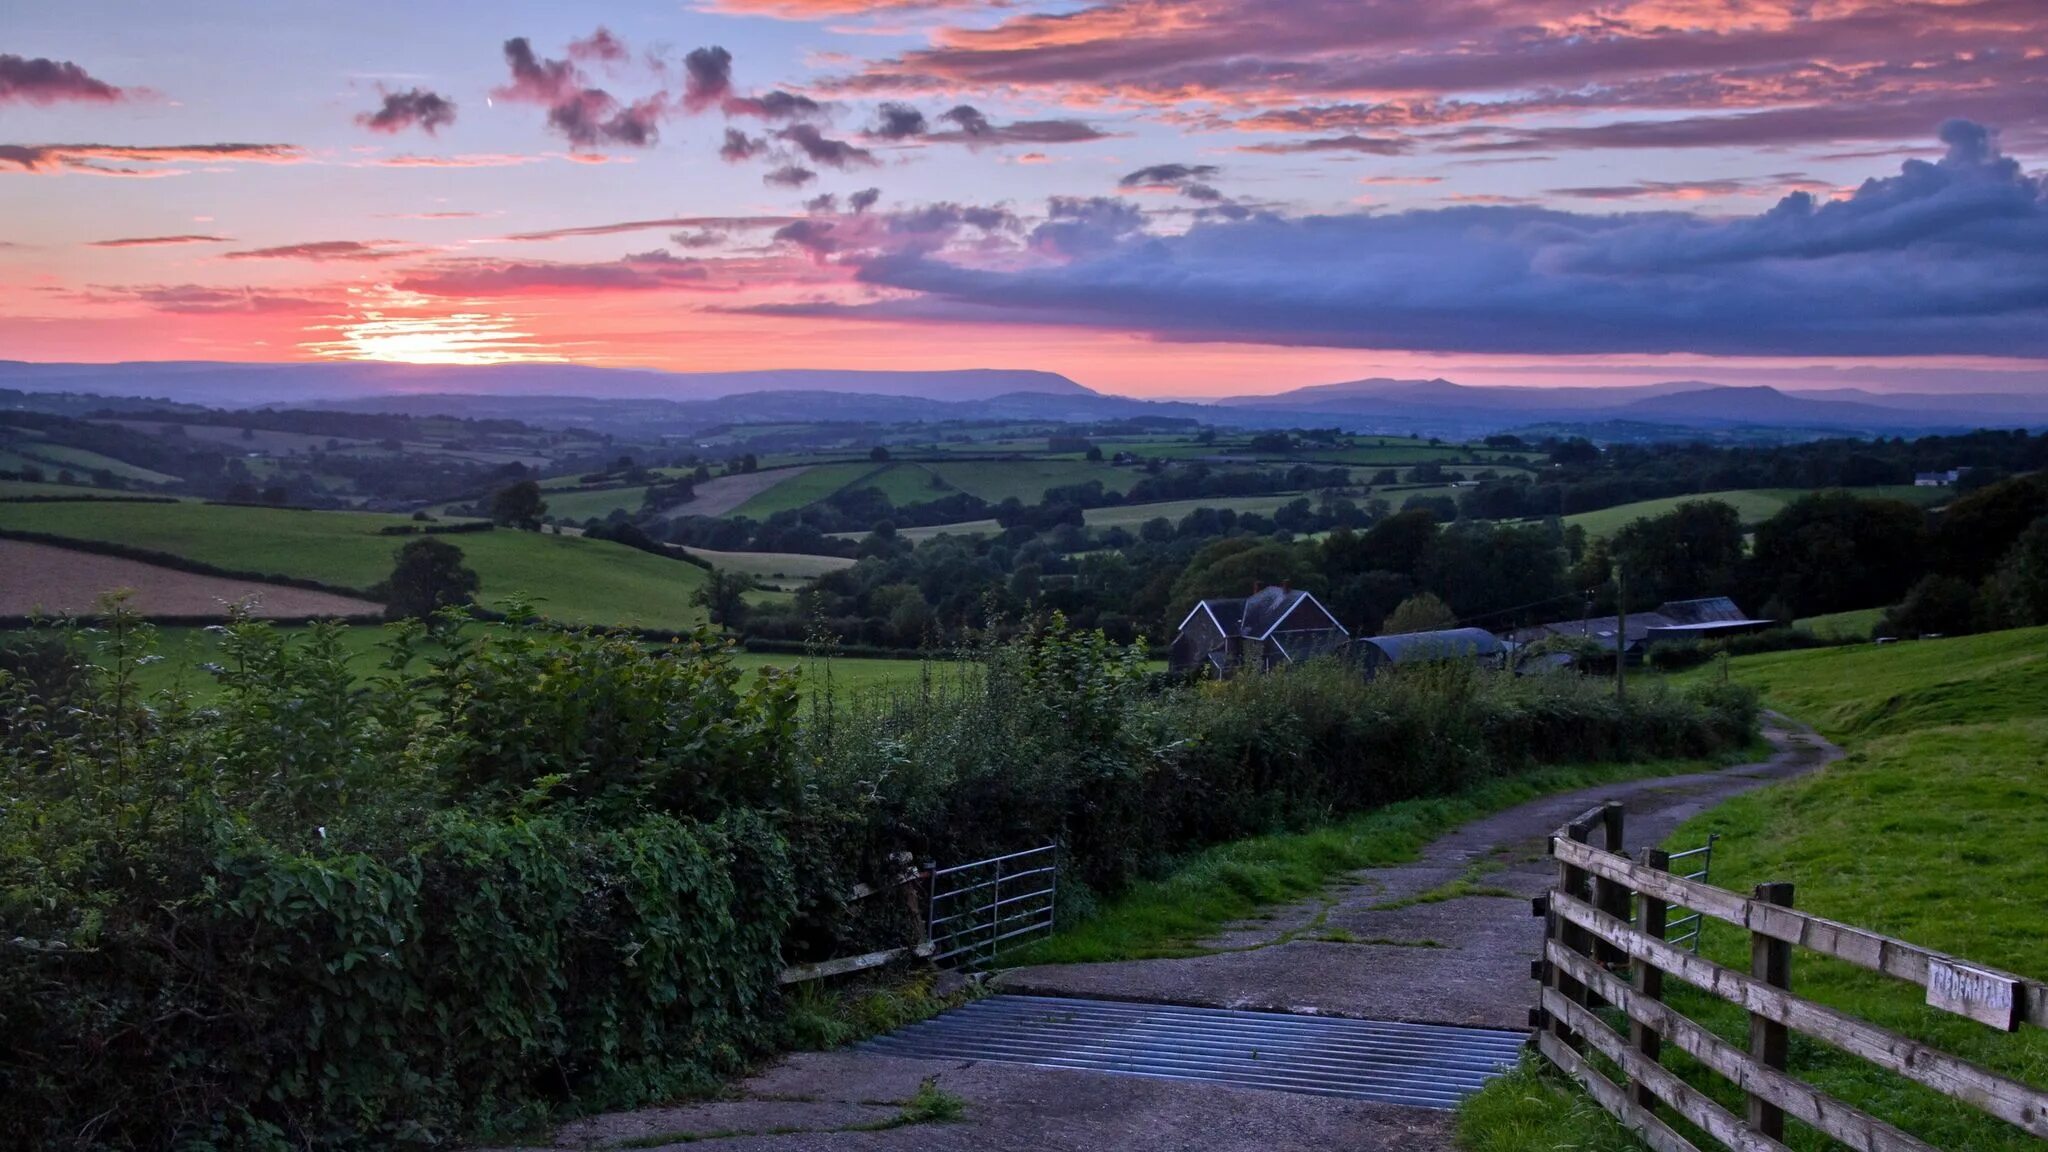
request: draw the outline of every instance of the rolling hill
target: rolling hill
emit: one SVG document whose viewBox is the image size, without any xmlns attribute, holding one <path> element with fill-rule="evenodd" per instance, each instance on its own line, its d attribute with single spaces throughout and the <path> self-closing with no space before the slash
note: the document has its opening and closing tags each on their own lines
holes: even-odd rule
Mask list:
<svg viewBox="0 0 2048 1152">
<path fill-rule="evenodd" d="M 182 557 L 226 569 L 316 580 L 342 588 L 367 589 L 389 574 L 395 552 L 408 538 L 381 534 L 380 528 L 414 525 L 403 516 L 221 505 L 93 501 L 33 504 L 0 504 L 0 528 L 34 532 L 69 540 L 103 541 Z M 495 607 L 514 595 L 531 599 L 543 614 L 572 623 L 653 628 L 686 628 L 703 620 L 703 612 L 689 601 L 706 577 L 702 568 L 609 542 L 575 536 L 501 530 L 444 537 L 457 545 L 483 581 L 479 601 Z"/>
</svg>

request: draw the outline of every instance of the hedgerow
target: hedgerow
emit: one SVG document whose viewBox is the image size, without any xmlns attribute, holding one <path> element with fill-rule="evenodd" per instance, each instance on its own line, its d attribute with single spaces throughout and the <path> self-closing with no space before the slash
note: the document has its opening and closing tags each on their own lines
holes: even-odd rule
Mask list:
<svg viewBox="0 0 2048 1152">
<path fill-rule="evenodd" d="M 1147 672 L 1139 652 L 1049 619 L 933 672 L 915 692 L 859 697 L 819 690 L 803 712 L 792 676 L 744 673 L 708 633 L 667 645 L 539 627 L 520 609 L 502 626 L 393 624 L 378 671 L 354 678 L 339 626 L 316 626 L 299 642 L 247 620 L 221 629 L 218 690 L 204 704 L 135 689 L 151 630 L 117 609 L 97 627 L 0 644 L 0 1146 L 32 1148 L 345 1148 L 429 1143 L 523 1129 L 563 1110 L 630 1106 L 710 1084 L 794 1036 L 774 976 L 786 964 L 906 942 L 911 912 L 897 899 L 854 899 L 855 884 L 884 887 L 911 862 L 967 859 L 1059 838 L 1076 908 L 1202 845 L 1437 792 L 1541 762 L 1708 754 L 1750 737 L 1755 703 L 1737 687 L 1684 696 L 1640 688 L 1626 702 L 1572 677 L 1521 680 L 1462 667 L 1419 669 L 1368 683 L 1335 666 L 1189 686 Z"/>
</svg>

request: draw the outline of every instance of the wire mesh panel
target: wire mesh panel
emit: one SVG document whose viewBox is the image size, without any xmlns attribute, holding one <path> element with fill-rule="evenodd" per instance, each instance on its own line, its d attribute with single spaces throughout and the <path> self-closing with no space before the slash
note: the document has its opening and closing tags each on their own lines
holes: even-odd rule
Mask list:
<svg viewBox="0 0 2048 1152">
<path fill-rule="evenodd" d="M 1050 934 L 1054 920 L 1058 855 L 1056 843 L 1041 847 L 944 868 L 932 867 L 927 927 L 933 962 L 942 966 L 981 968 L 990 965 L 1005 951 L 1036 935 Z"/>
<path fill-rule="evenodd" d="M 1709 881 L 1713 849 L 1720 833 L 1710 833 L 1704 846 L 1668 855 L 1667 859 L 1673 873 L 1687 880 Z M 1671 920 L 1667 924 L 1667 941 L 1674 946 L 1684 946 L 1697 955 L 1704 922 L 1701 912 L 1694 912 Z M 1692 871 L 1680 871 L 1694 864 L 1698 866 Z"/>
</svg>

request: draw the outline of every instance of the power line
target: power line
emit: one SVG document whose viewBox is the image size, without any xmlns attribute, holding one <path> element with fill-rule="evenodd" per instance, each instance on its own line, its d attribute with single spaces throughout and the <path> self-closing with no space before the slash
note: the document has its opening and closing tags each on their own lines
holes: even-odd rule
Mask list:
<svg viewBox="0 0 2048 1152">
<path fill-rule="evenodd" d="M 1594 595 L 1594 590 L 1582 590 L 1558 594 L 1548 598 L 1490 612 L 1459 618 L 1454 622 L 1459 625 L 1463 625 L 1497 616 L 1506 615 L 1559 601 L 1589 599 Z"/>
</svg>

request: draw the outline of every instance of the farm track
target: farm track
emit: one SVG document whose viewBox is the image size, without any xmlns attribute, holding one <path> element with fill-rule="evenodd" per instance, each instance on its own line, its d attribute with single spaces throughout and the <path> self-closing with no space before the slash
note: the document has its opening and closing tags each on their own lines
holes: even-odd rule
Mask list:
<svg viewBox="0 0 2048 1152">
<path fill-rule="evenodd" d="M 1705 773 L 1622 782 L 1543 798 L 1470 823 L 1436 840 L 1412 863 L 1355 873 L 1320 897 L 1275 911 L 1272 918 L 1226 926 L 1203 955 L 1187 958 L 1015 969 L 996 978 L 1003 992 L 1181 1004 L 1520 1029 L 1534 995 L 1527 971 L 1541 935 L 1526 906 L 1550 875 L 1544 840 L 1555 827 L 1604 799 L 1627 803 L 1629 846 L 1659 843 L 1688 818 L 1732 796 L 1824 767 L 1842 753 L 1809 729 L 1775 717 L 1767 730 L 1776 753 L 1764 761 Z M 917 1059 L 843 1050 L 793 1055 L 718 1101 L 590 1117 L 570 1124 L 536 1147 L 567 1149 L 641 1148 L 895 1150 L 914 1152 L 1132 1149 L 1285 1152 L 1339 1148 L 1382 1152 L 1449 1152 L 1453 1113 L 1335 1098 L 963 1059 Z M 961 1121 L 884 1127 L 927 1078 L 966 1103 Z M 1430 895 L 1478 871 L 1488 894 L 1434 900 Z M 1348 935 L 1355 943 L 1313 940 L 1311 929 Z"/>
</svg>

